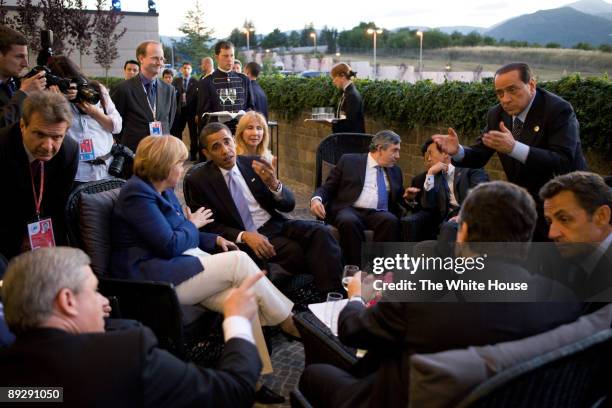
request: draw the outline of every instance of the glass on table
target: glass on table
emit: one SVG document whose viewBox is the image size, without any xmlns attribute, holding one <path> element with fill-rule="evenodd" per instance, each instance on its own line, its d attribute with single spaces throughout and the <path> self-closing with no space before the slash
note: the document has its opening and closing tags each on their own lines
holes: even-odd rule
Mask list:
<svg viewBox="0 0 612 408">
<path fill-rule="evenodd" d="M 329 327 L 333 334 L 337 336 L 337 328 L 339 309 L 339 301 L 343 299 L 343 294 L 336 292 L 328 292 L 327 297 L 325 308 L 325 322 Z"/>
<path fill-rule="evenodd" d="M 342 278 L 342 284 L 345 290 L 348 290 L 348 285 L 349 283 L 357 272 L 361 272 L 359 266 L 355 265 L 345 265 L 344 268 Z"/>
</svg>

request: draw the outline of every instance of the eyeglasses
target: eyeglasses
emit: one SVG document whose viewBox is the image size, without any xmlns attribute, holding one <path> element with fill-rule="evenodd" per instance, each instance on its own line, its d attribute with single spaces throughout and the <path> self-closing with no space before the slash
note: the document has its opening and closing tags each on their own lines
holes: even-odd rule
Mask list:
<svg viewBox="0 0 612 408">
<path fill-rule="evenodd" d="M 154 61 L 163 63 L 165 62 L 165 58 L 163 57 L 150 56 L 149 58 Z"/>
</svg>

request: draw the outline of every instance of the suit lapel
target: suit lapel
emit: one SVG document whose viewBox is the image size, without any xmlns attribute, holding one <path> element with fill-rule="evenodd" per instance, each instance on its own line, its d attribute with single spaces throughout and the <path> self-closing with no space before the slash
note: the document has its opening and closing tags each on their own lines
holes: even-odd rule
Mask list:
<svg viewBox="0 0 612 408">
<path fill-rule="evenodd" d="M 256 200 L 262 208 L 265 208 L 265 196 L 261 191 L 265 191 L 262 187 L 263 183 L 259 177 L 255 173 L 250 165 L 251 161 L 248 159 L 243 158 L 243 156 L 238 156 L 237 161 L 237 165 L 249 189 Z"/>
<path fill-rule="evenodd" d="M 137 101 L 137 106 L 141 106 L 150 122 L 154 120 L 153 115 L 149 107 L 150 105 L 143 85 L 138 75 L 130 80 L 132 86 L 132 90 L 134 97 Z"/>
<path fill-rule="evenodd" d="M 543 99 L 541 91 L 537 89 L 535 98 L 527 115 L 519 141 L 530 146 L 535 146 L 539 130 L 541 127 L 541 123 L 537 123 L 544 117 L 543 112 L 544 107 L 543 104 Z"/>
<path fill-rule="evenodd" d="M 216 165 L 212 164 L 211 169 L 211 186 L 218 198 L 221 207 L 226 207 L 230 213 L 230 215 L 237 224 L 244 230 L 244 226 L 242 220 L 232 197 L 223 175 L 220 170 Z"/>
<path fill-rule="evenodd" d="M 367 168 L 367 166 L 368 154 L 364 154 L 366 155 L 361 156 L 359 164 L 359 172 L 358 172 L 360 179 L 359 178 L 360 184 L 360 190 L 357 195 L 359 195 L 363 189 L 365 181 L 365 175 Z"/>
</svg>

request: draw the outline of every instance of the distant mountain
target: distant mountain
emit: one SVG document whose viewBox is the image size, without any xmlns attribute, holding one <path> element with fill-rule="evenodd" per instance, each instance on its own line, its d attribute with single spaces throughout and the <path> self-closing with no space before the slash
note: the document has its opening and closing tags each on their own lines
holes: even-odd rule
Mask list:
<svg viewBox="0 0 612 408">
<path fill-rule="evenodd" d="M 578 11 L 570 6 L 548 10 L 541 10 L 532 14 L 528 14 L 513 18 L 485 32 L 485 34 L 498 39 L 525 41 L 544 45 L 551 42 L 558 43 L 565 47 L 570 47 L 580 42 L 585 42 L 596 46 L 602 44 L 612 44 L 612 21 L 607 19 Z"/>
<path fill-rule="evenodd" d="M 602 0 L 582 0 L 566 5 L 566 7 L 571 7 L 575 9 L 584 13 L 600 16 L 605 13 L 612 13 L 612 4 L 606 2 Z"/>
<path fill-rule="evenodd" d="M 608 13 L 603 13 L 598 16 L 602 17 L 612 20 L 612 12 L 606 12 Z"/>
<path fill-rule="evenodd" d="M 468 34 L 474 31 L 479 32 L 477 33 L 482 34 L 488 29 L 483 27 L 467 26 L 445 26 L 435 28 L 442 32 L 448 34 L 450 34 L 456 31 L 460 32 L 462 34 Z"/>
</svg>

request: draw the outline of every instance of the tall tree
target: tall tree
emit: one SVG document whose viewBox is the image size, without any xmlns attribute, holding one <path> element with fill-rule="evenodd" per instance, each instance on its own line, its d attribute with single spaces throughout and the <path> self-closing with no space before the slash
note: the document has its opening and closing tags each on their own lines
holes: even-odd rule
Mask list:
<svg viewBox="0 0 612 408">
<path fill-rule="evenodd" d="M 291 32 L 288 37 L 288 46 L 291 47 L 299 47 L 300 45 L 300 34 L 296 31 L 291 31 Z"/>
<path fill-rule="evenodd" d="M 116 29 L 123 19 L 123 15 L 112 8 L 106 5 L 106 0 L 97 0 L 96 6 L 97 12 L 95 18 L 95 28 L 96 36 L 94 54 L 95 61 L 105 69 L 105 75 L 108 79 L 108 72 L 114 62 L 119 56 L 117 48 L 117 44 L 119 40 L 125 33 L 128 28 L 124 28 L 120 31 L 116 33 Z"/>
<path fill-rule="evenodd" d="M 34 5 L 31 0 L 17 0 L 16 5 L 16 14 L 13 19 L 12 23 L 12 27 L 26 36 L 28 43 L 28 49 L 31 54 L 35 54 L 40 48 L 40 36 L 38 22 L 41 11 L 39 5 Z"/>
<path fill-rule="evenodd" d="M 69 23 L 70 17 L 64 0 L 40 0 L 40 6 L 43 25 L 44 29 L 53 31 L 53 45 L 52 43 L 53 52 L 59 54 L 70 55 L 74 49 L 69 40 L 70 32 Z"/>
<path fill-rule="evenodd" d="M 321 44 L 327 44 L 327 53 L 331 54 L 335 54 L 337 47 L 338 33 L 337 29 L 333 28 L 329 28 L 325 25 L 321 32 Z"/>
<path fill-rule="evenodd" d="M 206 43 L 210 40 L 213 31 L 208 29 L 204 21 L 204 10 L 199 0 L 195 2 L 194 8 L 187 11 L 184 22 L 178 29 L 186 35 L 180 42 L 174 42 L 175 48 L 179 53 L 189 56 L 195 64 L 199 62 L 201 58 L 208 55 L 210 51 Z"/>
<path fill-rule="evenodd" d="M 67 22 L 71 37 L 69 41 L 79 52 L 79 64 L 82 70 L 83 65 L 82 60 L 83 55 L 88 55 L 92 52 L 90 48 L 93 41 L 93 29 L 96 22 L 92 20 L 92 15 L 86 11 L 82 0 L 66 0 L 68 8 L 68 14 L 69 18 Z"/>
<path fill-rule="evenodd" d="M 287 45 L 287 36 L 277 28 L 276 28 L 262 40 L 261 44 L 263 48 L 271 48 L 282 47 Z"/>
<path fill-rule="evenodd" d="M 300 36 L 300 46 L 308 46 L 313 44 L 313 41 L 310 35 L 311 35 L 312 32 L 317 32 L 314 28 L 314 24 L 310 22 L 310 24 L 305 25 L 304 29 L 302 29 Z"/>
</svg>

